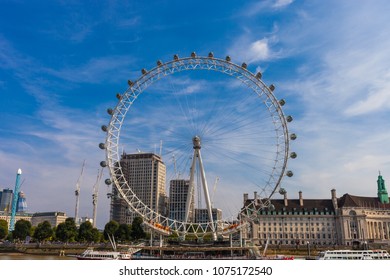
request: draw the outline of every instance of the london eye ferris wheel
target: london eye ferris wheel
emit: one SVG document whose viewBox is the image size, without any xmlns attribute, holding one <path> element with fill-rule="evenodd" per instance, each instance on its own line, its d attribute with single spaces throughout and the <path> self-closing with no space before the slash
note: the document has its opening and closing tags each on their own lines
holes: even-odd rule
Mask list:
<svg viewBox="0 0 390 280">
<path fill-rule="evenodd" d="M 142 75 L 135 81 L 128 80 L 128 88 L 122 93 L 117 95 L 118 101 L 115 107 L 107 110 L 111 118 L 108 125 L 103 125 L 102 129 L 106 134 L 105 142 L 98 145 L 106 152 L 106 160 L 101 162 L 101 166 L 108 167 L 111 176 L 105 183 L 116 188 L 119 197 L 125 201 L 130 210 L 140 215 L 147 226 L 161 234 L 166 235 L 176 234 L 180 236 L 193 235 L 197 237 L 209 236 L 215 240 L 219 236 L 237 231 L 256 215 L 257 211 L 271 206 L 270 199 L 275 192 L 284 192 L 281 183 L 284 176 L 292 177 L 292 172 L 287 170 L 288 159 L 296 157 L 296 153 L 289 151 L 289 142 L 297 137 L 289 133 L 287 123 L 292 121 L 292 117 L 284 115 L 282 107 L 286 102 L 282 99 L 278 100 L 273 93 L 275 86 L 263 83 L 261 72 L 253 74 L 245 63 L 239 65 L 232 62 L 228 55 L 225 59 L 215 58 L 212 52 L 205 56 L 199 56 L 193 53 L 188 57 L 181 58 L 176 54 L 169 62 L 158 61 L 155 67 L 150 70 L 142 69 Z M 183 180 L 187 182 L 186 196 L 182 196 L 182 215 L 180 219 L 171 217 L 167 211 L 155 208 L 142 201 L 126 177 L 121 162 L 123 151 L 136 152 L 151 152 L 159 155 L 166 166 L 166 178 L 167 186 L 171 180 Z M 244 204 L 242 198 L 244 193 L 254 193 L 253 202 Z M 201 220 L 194 217 L 196 211 L 205 214 L 206 218 Z"/>
</svg>

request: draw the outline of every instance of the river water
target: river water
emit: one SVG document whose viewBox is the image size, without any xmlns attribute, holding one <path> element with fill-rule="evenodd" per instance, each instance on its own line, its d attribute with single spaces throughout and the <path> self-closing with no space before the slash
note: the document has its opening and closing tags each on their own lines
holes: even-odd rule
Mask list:
<svg viewBox="0 0 390 280">
<path fill-rule="evenodd" d="M 27 254 L 20 253 L 0 253 L 0 260 L 74 260 L 77 258 L 69 256 L 47 255 Z"/>
</svg>

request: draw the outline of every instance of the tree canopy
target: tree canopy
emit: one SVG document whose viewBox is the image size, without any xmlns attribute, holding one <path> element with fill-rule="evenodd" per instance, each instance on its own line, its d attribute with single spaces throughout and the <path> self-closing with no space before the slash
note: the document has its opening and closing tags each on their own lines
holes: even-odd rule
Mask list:
<svg viewBox="0 0 390 280">
<path fill-rule="evenodd" d="M 119 241 L 127 241 L 131 240 L 131 225 L 125 224 L 120 224 L 118 228 L 115 233 L 115 238 Z"/>
<path fill-rule="evenodd" d="M 111 220 L 105 225 L 104 232 L 105 237 L 112 236 L 114 235 L 115 237 L 115 234 L 119 227 L 119 223 L 113 220 Z"/>
<path fill-rule="evenodd" d="M 99 231 L 95 228 L 93 228 L 92 224 L 88 221 L 86 221 L 81 224 L 78 231 L 78 241 L 83 242 L 98 242 L 100 238 L 100 236 Z"/>
<path fill-rule="evenodd" d="M 8 234 L 8 222 L 6 220 L 0 219 L 0 240 L 6 238 Z"/>
<path fill-rule="evenodd" d="M 146 238 L 147 236 L 142 226 L 143 221 L 141 217 L 135 217 L 131 225 L 125 224 L 120 224 L 113 220 L 108 222 L 105 226 L 103 236 L 97 228 L 93 228 L 91 222 L 87 221 L 82 223 L 78 229 L 73 218 L 69 217 L 63 223 L 59 223 L 57 227 L 52 227 L 48 221 L 44 221 L 40 223 L 35 227 L 32 227 L 30 221 L 24 220 L 20 220 L 15 223 L 15 228 L 13 232 L 8 232 L 8 224 L 6 220 L 0 220 L 0 240 L 6 238 L 10 240 L 14 239 L 25 240 L 27 236 L 31 236 L 38 242 L 40 242 L 53 239 L 64 242 L 73 242 L 77 241 L 82 242 L 99 242 L 104 235 L 104 240 L 115 237 L 115 240 L 122 242 Z"/>
<path fill-rule="evenodd" d="M 135 217 L 133 220 L 131 228 L 132 229 L 131 236 L 134 240 L 145 238 L 146 238 L 146 234 L 142 226 L 143 220 L 141 217 Z"/>
<path fill-rule="evenodd" d="M 31 236 L 32 226 L 30 221 L 25 220 L 21 219 L 23 220 L 18 220 L 15 224 L 14 231 L 13 229 L 12 235 L 14 239 L 25 240 L 27 236 Z"/>
<path fill-rule="evenodd" d="M 56 238 L 61 241 L 64 242 L 73 242 L 75 241 L 77 236 L 78 236 L 78 232 L 77 227 L 73 218 L 67 218 L 64 222 L 59 224 L 56 229 Z"/>
<path fill-rule="evenodd" d="M 53 237 L 54 231 L 51 225 L 48 221 L 44 221 L 40 223 L 39 223 L 36 228 L 33 236 L 36 240 L 40 242 L 43 241 L 48 240 Z"/>
</svg>

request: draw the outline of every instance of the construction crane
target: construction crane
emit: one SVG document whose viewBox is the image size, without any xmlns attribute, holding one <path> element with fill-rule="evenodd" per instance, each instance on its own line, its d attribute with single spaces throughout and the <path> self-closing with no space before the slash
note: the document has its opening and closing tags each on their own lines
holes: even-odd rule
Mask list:
<svg viewBox="0 0 390 280">
<path fill-rule="evenodd" d="M 80 175 L 77 181 L 76 186 L 75 194 L 76 198 L 75 215 L 75 223 L 78 224 L 79 224 L 78 217 L 79 207 L 79 203 L 80 187 L 83 174 L 86 160 L 84 160 L 83 163 Z"/>
<path fill-rule="evenodd" d="M 175 179 L 178 179 L 179 177 L 177 171 L 176 161 L 175 154 L 172 154 L 172 158 L 174 167 L 174 175 Z"/>
<path fill-rule="evenodd" d="M 213 189 L 213 192 L 211 200 L 211 204 L 213 205 L 214 201 L 214 197 L 216 190 L 219 180 L 219 177 L 216 177 Z"/>
<path fill-rule="evenodd" d="M 96 225 L 97 212 L 98 194 L 99 188 L 101 180 L 103 173 L 103 168 L 98 171 L 97 179 L 94 186 L 93 187 L 92 201 L 93 207 L 93 226 L 95 229 Z"/>
<path fill-rule="evenodd" d="M 14 230 L 15 224 L 16 209 L 17 207 L 18 196 L 20 189 L 21 184 L 20 183 L 20 178 L 22 173 L 22 169 L 18 169 L 16 177 L 16 181 L 15 186 L 13 198 L 12 207 L 11 217 L 9 230 L 12 231 Z"/>
</svg>

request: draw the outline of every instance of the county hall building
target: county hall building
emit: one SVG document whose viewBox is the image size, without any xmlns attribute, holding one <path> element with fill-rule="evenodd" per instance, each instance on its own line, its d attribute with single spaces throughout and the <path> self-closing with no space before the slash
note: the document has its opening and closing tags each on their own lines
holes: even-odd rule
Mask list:
<svg viewBox="0 0 390 280">
<path fill-rule="evenodd" d="M 246 238 L 252 240 L 257 244 L 264 244 L 268 241 L 269 245 L 318 245 L 325 246 L 334 245 L 351 246 L 376 245 L 390 245 L 390 203 L 384 180 L 380 173 L 377 180 L 377 197 L 365 197 L 352 195 L 347 193 L 338 198 L 335 188 L 331 190 L 329 199 L 304 199 L 302 192 L 298 192 L 298 199 L 289 199 L 286 192 L 282 199 L 271 199 L 272 210 L 266 209 L 258 210 L 259 215 L 246 234 Z M 256 204 L 255 198 L 249 199 L 248 194 L 244 194 L 244 205 Z"/>
</svg>

